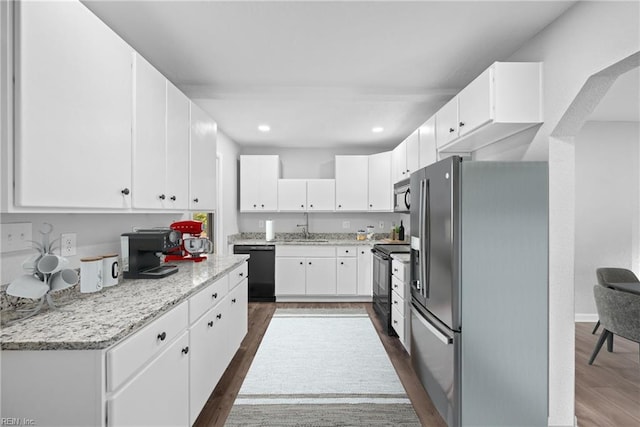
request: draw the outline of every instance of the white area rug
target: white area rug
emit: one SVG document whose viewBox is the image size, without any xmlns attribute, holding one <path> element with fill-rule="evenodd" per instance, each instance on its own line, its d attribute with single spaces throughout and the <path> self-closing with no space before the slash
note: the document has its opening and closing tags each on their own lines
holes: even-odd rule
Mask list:
<svg viewBox="0 0 640 427">
<path fill-rule="evenodd" d="M 362 310 L 314 310 L 278 309 L 273 317 L 242 386 L 226 425 L 249 426 L 275 426 L 312 425 L 316 426 L 351 425 L 420 425 L 403 387 L 367 314 Z"/>
</svg>

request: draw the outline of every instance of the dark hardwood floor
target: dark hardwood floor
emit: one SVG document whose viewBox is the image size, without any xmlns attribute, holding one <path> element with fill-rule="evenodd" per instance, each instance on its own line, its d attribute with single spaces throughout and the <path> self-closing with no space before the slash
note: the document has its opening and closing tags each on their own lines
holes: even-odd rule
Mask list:
<svg viewBox="0 0 640 427">
<path fill-rule="evenodd" d="M 248 332 L 238 351 L 213 392 L 194 425 L 198 427 L 223 426 L 250 366 L 276 308 L 281 307 L 295 308 L 300 307 L 343 307 L 347 308 L 364 307 L 369 314 L 387 352 L 423 426 L 445 427 L 446 423 L 440 417 L 412 368 L 410 358 L 398 339 L 385 335 L 370 303 L 249 303 L 249 323 Z"/>
<path fill-rule="evenodd" d="M 576 413 L 579 427 L 640 427 L 640 364 L 637 344 L 615 336 L 613 353 L 607 352 L 605 345 L 592 366 L 587 363 L 596 343 L 599 334 L 591 335 L 594 323 L 576 323 Z M 381 332 L 380 322 L 374 314 L 371 304 L 351 303 L 320 304 L 315 303 L 249 303 L 249 330 L 237 353 L 207 402 L 195 424 L 196 427 L 223 426 L 271 319 L 277 307 L 364 307 L 369 315 L 423 426 L 447 426 L 434 407 L 412 368 L 409 356 L 397 338 L 390 337 Z"/>
<path fill-rule="evenodd" d="M 638 344 L 616 336 L 614 340 L 614 353 L 609 353 L 606 349 L 606 343 L 600 351 L 592 366 L 587 363 L 593 351 L 602 328 L 594 335 L 590 334 L 595 324 L 582 322 L 576 324 L 576 344 L 575 365 L 576 383 L 575 387 L 576 405 L 576 413 L 579 427 L 635 427 L 640 426 L 640 361 Z"/>
</svg>

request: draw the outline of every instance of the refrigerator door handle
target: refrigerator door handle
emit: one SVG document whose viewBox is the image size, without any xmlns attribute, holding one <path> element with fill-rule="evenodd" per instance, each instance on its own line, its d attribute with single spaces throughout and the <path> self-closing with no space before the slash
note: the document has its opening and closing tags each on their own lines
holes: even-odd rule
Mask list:
<svg viewBox="0 0 640 427">
<path fill-rule="evenodd" d="M 425 318 L 418 312 L 415 309 L 411 309 L 415 311 L 416 317 L 419 322 L 428 330 L 439 340 L 444 344 L 449 345 L 453 343 L 453 339 L 450 337 L 444 334 L 433 325 Z"/>
<path fill-rule="evenodd" d="M 430 246 L 430 229 L 429 224 L 430 206 L 429 181 L 425 179 L 420 181 L 419 233 L 420 239 L 420 282 L 422 285 L 422 293 L 425 298 L 429 298 L 429 269 L 430 255 L 427 251 L 427 247 Z"/>
</svg>

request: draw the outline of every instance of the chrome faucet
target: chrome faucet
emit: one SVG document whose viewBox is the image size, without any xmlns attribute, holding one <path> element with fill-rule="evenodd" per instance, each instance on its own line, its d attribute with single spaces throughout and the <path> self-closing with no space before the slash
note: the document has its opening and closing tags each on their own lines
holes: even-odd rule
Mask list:
<svg viewBox="0 0 640 427">
<path fill-rule="evenodd" d="M 308 214 L 306 211 L 304 214 L 305 219 L 305 223 L 303 224 L 299 224 L 295 225 L 298 227 L 302 227 L 302 231 L 304 238 L 305 239 L 309 239 L 310 235 L 309 237 L 308 226 L 309 228 L 308 221 Z"/>
</svg>

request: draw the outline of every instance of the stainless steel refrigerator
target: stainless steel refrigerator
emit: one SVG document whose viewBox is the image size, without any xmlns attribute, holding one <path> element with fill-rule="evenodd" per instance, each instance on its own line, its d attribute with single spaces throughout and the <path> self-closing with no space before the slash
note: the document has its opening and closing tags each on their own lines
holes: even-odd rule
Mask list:
<svg viewBox="0 0 640 427">
<path fill-rule="evenodd" d="M 548 412 L 548 319 L 548 170 L 545 162 L 498 162 L 464 161 L 455 155 L 415 172 L 410 177 L 411 203 L 411 356 L 413 366 L 435 406 L 449 426 L 547 426 Z"/>
</svg>

